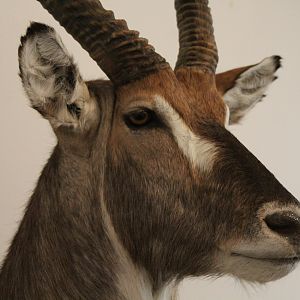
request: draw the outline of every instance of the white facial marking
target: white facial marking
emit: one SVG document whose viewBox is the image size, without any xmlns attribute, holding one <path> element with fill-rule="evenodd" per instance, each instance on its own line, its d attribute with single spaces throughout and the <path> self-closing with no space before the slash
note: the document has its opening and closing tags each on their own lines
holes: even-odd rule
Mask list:
<svg viewBox="0 0 300 300">
<path fill-rule="evenodd" d="M 164 98 L 160 96 L 155 96 L 155 104 L 157 109 L 161 115 L 165 118 L 172 130 L 172 132 L 177 142 L 179 147 L 187 158 L 189 159 L 192 165 L 204 171 L 210 171 L 214 164 L 218 151 L 217 147 L 210 141 L 198 135 L 195 135 L 191 130 L 180 117 L 178 113 L 174 109 Z"/>
<path fill-rule="evenodd" d="M 224 274 L 229 274 L 234 276 L 241 280 L 245 280 L 249 282 L 253 282 L 264 283 L 276 280 L 281 278 L 285 276 L 291 272 L 295 268 L 295 264 L 288 264 L 272 263 L 272 261 L 255 259 L 247 257 L 239 256 L 230 256 L 226 257 L 221 257 L 219 265 L 220 272 Z"/>
<path fill-rule="evenodd" d="M 292 211 L 300 216 L 300 209 L 295 205 L 287 205 L 283 207 L 279 202 L 274 201 L 267 203 L 259 210 L 257 215 L 261 222 L 261 228 L 259 233 L 255 238 L 240 240 L 236 241 L 230 248 L 231 249 L 225 248 L 224 254 L 220 254 L 220 256 L 217 260 L 220 271 L 225 274 L 231 274 L 241 279 L 249 281 L 263 283 L 279 279 L 292 271 L 295 267 L 296 263 L 292 261 L 284 263 L 281 259 L 286 258 L 293 258 L 299 255 L 297 251 L 287 238 L 269 229 L 267 225 L 263 220 L 267 214 L 280 213 Z"/>
</svg>

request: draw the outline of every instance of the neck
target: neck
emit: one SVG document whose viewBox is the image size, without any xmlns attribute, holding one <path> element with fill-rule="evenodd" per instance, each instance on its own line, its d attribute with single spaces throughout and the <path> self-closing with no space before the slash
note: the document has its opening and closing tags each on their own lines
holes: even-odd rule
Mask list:
<svg viewBox="0 0 300 300">
<path fill-rule="evenodd" d="M 107 211 L 105 204 L 103 200 L 102 205 L 102 214 L 106 230 L 107 230 L 111 243 L 117 256 L 118 266 L 117 274 L 118 280 L 118 288 L 121 295 L 127 300 L 176 300 L 176 295 L 177 285 L 175 281 L 168 284 L 162 287 L 155 291 L 147 273 L 141 268 L 139 268 L 135 265 L 127 252 L 124 248 L 119 239 L 115 231 L 110 217 Z"/>
<path fill-rule="evenodd" d="M 48 298 L 55 299 L 66 298 L 70 299 L 133 300 L 171 300 L 172 298 L 174 284 L 162 287 L 157 291 L 153 291 L 153 287 L 146 271 L 134 264 L 119 240 L 106 209 L 103 199 L 99 200 L 92 191 L 95 184 L 84 179 L 89 178 L 90 167 L 87 162 L 62 158 L 59 154 L 59 149 L 56 149 L 45 168 L 27 208 L 25 215 L 2 267 L 0 277 L 0 295 L 6 299 L 37 299 Z M 81 181 L 85 182 L 84 187 Z M 80 189 L 76 189 L 77 185 Z"/>
</svg>

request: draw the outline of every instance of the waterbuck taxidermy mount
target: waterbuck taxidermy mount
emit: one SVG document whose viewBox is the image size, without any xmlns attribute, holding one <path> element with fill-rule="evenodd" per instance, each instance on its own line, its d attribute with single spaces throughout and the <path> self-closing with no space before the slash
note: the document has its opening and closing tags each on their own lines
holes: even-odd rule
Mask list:
<svg viewBox="0 0 300 300">
<path fill-rule="evenodd" d="M 247 281 L 263 283 L 281 278 L 293 270 L 300 257 L 300 214 L 299 203 L 251 153 L 226 129 L 228 124 L 235 124 L 262 98 L 280 65 L 280 56 L 272 56 L 255 65 L 240 68 L 215 75 L 218 57 L 208 0 L 175 0 L 180 48 L 175 70 L 135 31 L 129 30 L 124 20 L 116 20 L 112 12 L 105 10 L 98 0 L 38 0 L 80 44 L 107 75 L 109 80 L 84 81 L 76 65 L 53 28 L 39 23 L 32 23 L 21 41 L 19 52 L 20 74 L 24 88 L 33 108 L 49 121 L 57 137 L 57 144 L 41 175 L 1 270 L 0 281 L 0 298 L 5 300 L 22 299 L 77 299 L 126 300 L 175 299 L 176 289 L 180 281 L 189 276 L 218 276 L 229 274 Z"/>
</svg>

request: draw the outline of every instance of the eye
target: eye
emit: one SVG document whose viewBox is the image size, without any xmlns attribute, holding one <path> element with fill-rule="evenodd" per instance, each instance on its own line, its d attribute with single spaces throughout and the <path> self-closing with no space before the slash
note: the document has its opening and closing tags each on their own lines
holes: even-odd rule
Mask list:
<svg viewBox="0 0 300 300">
<path fill-rule="evenodd" d="M 153 121 L 154 117 L 154 112 L 148 109 L 140 109 L 133 112 L 132 112 L 126 116 L 125 120 L 128 126 L 135 127 L 142 127 L 147 125 Z"/>
</svg>

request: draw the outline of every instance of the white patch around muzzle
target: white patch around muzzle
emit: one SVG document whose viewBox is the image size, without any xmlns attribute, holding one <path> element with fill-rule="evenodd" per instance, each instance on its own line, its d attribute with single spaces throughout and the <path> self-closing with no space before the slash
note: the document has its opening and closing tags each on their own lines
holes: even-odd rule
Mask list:
<svg viewBox="0 0 300 300">
<path fill-rule="evenodd" d="M 259 231 L 255 237 L 241 239 L 234 242 L 229 246 L 220 247 L 220 252 L 217 256 L 217 264 L 219 273 L 230 274 L 243 280 L 254 282 L 265 283 L 279 279 L 290 273 L 296 267 L 300 260 L 299 251 L 299 246 L 290 240 L 287 235 L 281 234 L 269 228 L 264 220 L 266 215 L 270 215 L 276 213 L 292 212 L 296 215 L 300 215 L 299 207 L 294 204 L 287 205 L 282 205 L 278 202 L 274 201 L 265 204 L 258 212 L 257 216 L 261 223 Z"/>
</svg>

